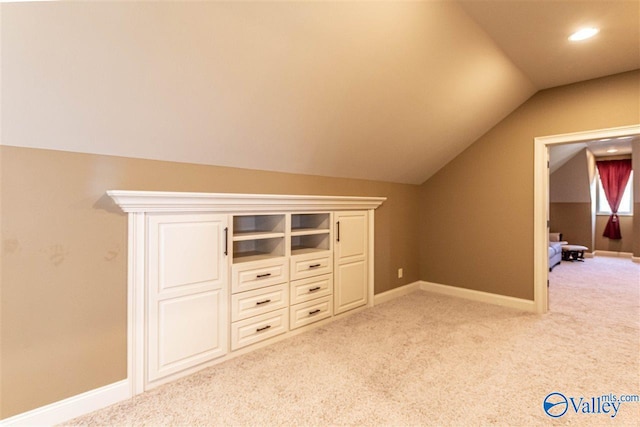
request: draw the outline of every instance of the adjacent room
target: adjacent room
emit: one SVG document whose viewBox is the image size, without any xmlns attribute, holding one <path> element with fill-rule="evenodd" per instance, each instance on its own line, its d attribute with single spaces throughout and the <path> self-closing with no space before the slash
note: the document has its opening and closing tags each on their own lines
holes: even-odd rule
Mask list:
<svg viewBox="0 0 640 427">
<path fill-rule="evenodd" d="M 0 7 L 0 425 L 543 425 L 557 418 L 571 425 L 634 424 L 640 416 L 640 5 L 637 1 L 469 1 L 140 1 L 86 2 L 2 0 Z M 623 190 L 604 177 L 610 162 L 624 163 L 627 179 Z"/>
<path fill-rule="evenodd" d="M 567 282 L 566 270 L 575 272 L 580 266 L 568 268 L 566 264 L 590 263 L 589 271 L 600 265 L 610 265 L 617 263 L 624 269 L 624 264 L 634 261 L 633 242 L 639 238 L 634 233 L 634 220 L 633 201 L 637 199 L 638 176 L 633 173 L 640 155 L 640 140 L 634 135 L 611 138 L 602 138 L 576 143 L 550 147 L 549 178 L 549 286 L 556 286 L 558 281 Z M 598 273 L 599 280 L 582 280 L 582 287 L 576 288 L 576 292 L 585 292 L 585 286 L 606 290 L 616 288 L 608 286 L 608 280 L 616 280 L 616 273 L 607 278 Z M 618 260 L 608 260 L 609 264 L 604 264 L 604 260 L 594 261 L 593 257 L 614 257 Z M 552 311 L 554 302 L 550 301 L 549 306 Z M 554 269 L 562 269 L 566 269 L 561 273 Z M 579 280 L 579 276 L 568 281 Z"/>
<path fill-rule="evenodd" d="M 633 228 L 633 201 L 638 199 L 633 197 L 634 187 L 638 186 L 639 178 L 633 171 L 634 159 L 640 156 L 640 139 L 633 136 L 623 136 L 615 138 L 603 138 L 596 140 L 553 147 L 550 151 L 549 212 L 550 232 L 562 234 L 560 240 L 585 248 L 588 257 L 597 254 L 632 258 L 634 237 Z M 610 189 L 607 195 L 599 166 L 612 162 L 616 169 L 621 171 L 620 178 L 616 174 L 609 185 Z M 615 218 L 612 218 L 612 205 L 615 206 Z M 551 269 L 557 263 L 551 263 Z"/>
</svg>

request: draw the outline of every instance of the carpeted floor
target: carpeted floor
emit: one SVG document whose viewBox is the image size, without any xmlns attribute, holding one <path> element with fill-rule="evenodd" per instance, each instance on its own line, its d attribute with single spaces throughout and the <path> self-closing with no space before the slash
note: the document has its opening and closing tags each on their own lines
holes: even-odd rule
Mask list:
<svg viewBox="0 0 640 427">
<path fill-rule="evenodd" d="M 563 263 L 550 274 L 550 314 L 541 316 L 495 306 L 421 292 L 393 300 L 293 338 L 218 365 L 113 406 L 71 421 L 69 425 L 285 425 L 290 426 L 361 425 L 558 425 L 637 425 L 640 421 L 640 402 L 620 404 L 617 415 L 583 413 L 584 404 L 576 414 L 570 403 L 566 414 L 554 420 L 543 412 L 543 400 L 549 393 L 556 392 L 588 402 L 601 395 L 640 394 L 640 266 L 627 259 L 598 257 L 581 263 Z"/>
</svg>

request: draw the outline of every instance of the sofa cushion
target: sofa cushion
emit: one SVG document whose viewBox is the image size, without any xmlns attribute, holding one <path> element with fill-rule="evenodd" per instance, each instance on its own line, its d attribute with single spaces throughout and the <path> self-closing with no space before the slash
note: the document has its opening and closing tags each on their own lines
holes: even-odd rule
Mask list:
<svg viewBox="0 0 640 427">
<path fill-rule="evenodd" d="M 549 256 L 553 256 L 555 254 L 561 253 L 562 251 L 562 247 L 565 242 L 549 242 Z"/>
</svg>

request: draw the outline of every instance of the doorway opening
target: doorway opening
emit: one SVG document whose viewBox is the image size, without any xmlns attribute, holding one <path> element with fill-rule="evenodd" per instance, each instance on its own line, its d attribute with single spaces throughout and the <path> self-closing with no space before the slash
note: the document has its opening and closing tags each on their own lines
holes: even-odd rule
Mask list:
<svg viewBox="0 0 640 427">
<path fill-rule="evenodd" d="M 582 142 L 591 140 L 623 137 L 640 135 L 640 124 L 636 125 L 571 133 L 534 138 L 534 302 L 536 312 L 541 314 L 547 312 L 549 308 L 547 280 L 548 280 L 549 262 L 548 254 L 549 212 L 549 149 L 553 146 Z"/>
</svg>

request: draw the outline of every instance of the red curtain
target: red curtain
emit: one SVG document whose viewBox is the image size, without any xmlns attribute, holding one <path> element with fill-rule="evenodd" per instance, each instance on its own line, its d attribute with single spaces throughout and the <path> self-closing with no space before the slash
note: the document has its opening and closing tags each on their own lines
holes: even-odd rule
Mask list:
<svg viewBox="0 0 640 427">
<path fill-rule="evenodd" d="M 608 202 L 612 212 L 606 225 L 603 236 L 612 239 L 621 239 L 619 220 L 617 212 L 632 169 L 631 159 L 620 160 L 597 161 L 597 166 L 601 182 Z"/>
</svg>

